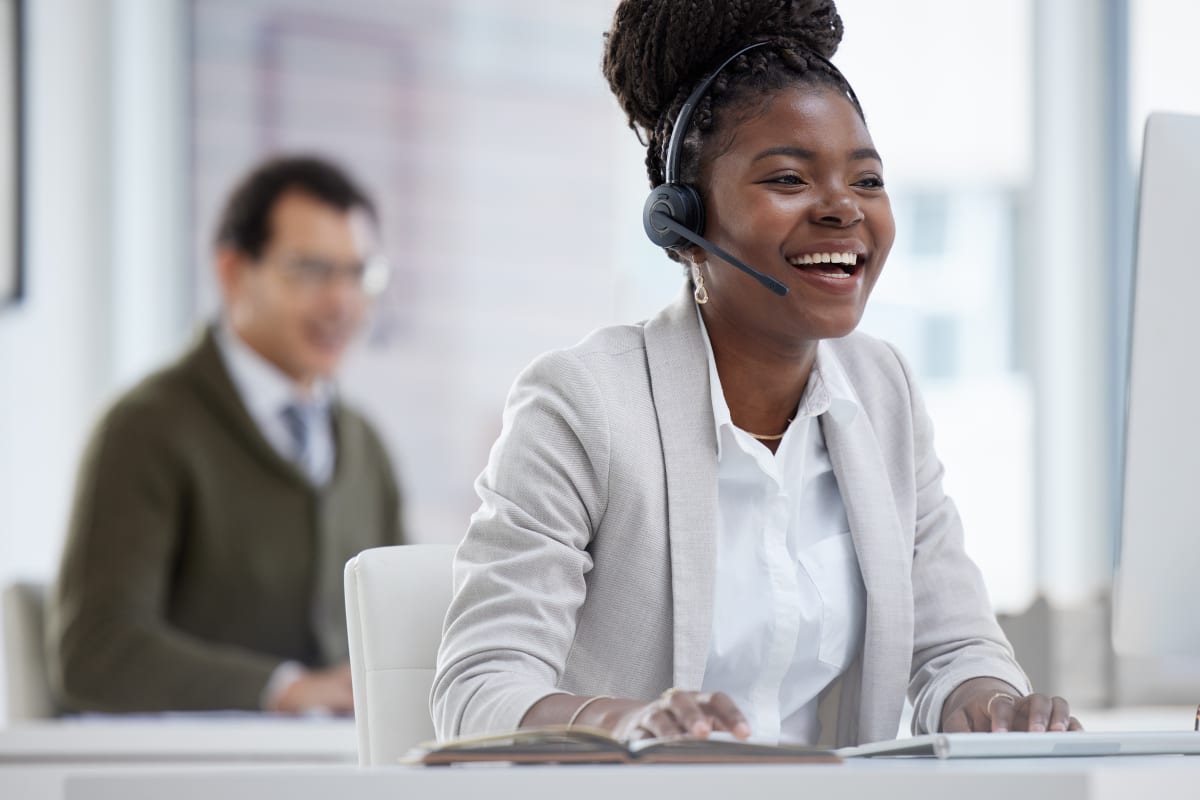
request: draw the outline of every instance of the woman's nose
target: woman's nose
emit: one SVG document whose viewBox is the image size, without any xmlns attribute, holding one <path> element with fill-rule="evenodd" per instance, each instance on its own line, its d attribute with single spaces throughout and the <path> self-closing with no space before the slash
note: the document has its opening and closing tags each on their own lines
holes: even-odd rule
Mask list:
<svg viewBox="0 0 1200 800">
<path fill-rule="evenodd" d="M 814 213 L 822 223 L 836 225 L 843 227 L 859 221 L 864 217 L 857 197 L 849 186 L 838 186 L 826 186 L 823 190 L 814 207 Z"/>
</svg>

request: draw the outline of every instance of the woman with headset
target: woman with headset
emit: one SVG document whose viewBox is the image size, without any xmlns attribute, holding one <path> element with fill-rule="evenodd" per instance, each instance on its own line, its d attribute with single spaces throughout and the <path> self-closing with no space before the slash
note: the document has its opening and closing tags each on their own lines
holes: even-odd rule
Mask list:
<svg viewBox="0 0 1200 800">
<path fill-rule="evenodd" d="M 1033 693 L 990 609 L 978 570 L 964 553 L 960 517 L 944 492 L 929 421 L 905 360 L 889 345 L 855 331 L 895 236 L 882 165 L 851 87 L 830 61 L 843 31 L 832 0 L 739 1 L 623 0 L 606 39 L 603 73 L 646 147 L 651 186 L 643 223 L 649 236 L 686 269 L 686 287 L 677 301 L 645 323 L 601 329 L 574 347 L 544 355 L 524 371 L 510 391 L 501 434 L 476 485 L 482 503 L 456 556 L 454 598 L 447 616 L 431 704 L 440 738 L 549 724 L 588 725 L 625 739 L 728 732 L 738 737 L 843 746 L 895 737 L 906 693 L 914 704 L 914 732 L 1078 729 L 1064 699 Z"/>
</svg>

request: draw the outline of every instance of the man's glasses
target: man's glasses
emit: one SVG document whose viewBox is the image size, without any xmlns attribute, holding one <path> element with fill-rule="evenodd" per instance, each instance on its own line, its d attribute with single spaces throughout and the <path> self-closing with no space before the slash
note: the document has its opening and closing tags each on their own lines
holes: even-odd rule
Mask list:
<svg viewBox="0 0 1200 800">
<path fill-rule="evenodd" d="M 332 286 L 338 279 L 345 279 L 369 297 L 376 297 L 386 289 L 391 277 L 391 266 L 383 256 L 376 256 L 356 264 L 341 266 L 320 258 L 296 256 L 280 259 L 279 263 L 285 275 L 301 290 L 316 293 Z"/>
</svg>

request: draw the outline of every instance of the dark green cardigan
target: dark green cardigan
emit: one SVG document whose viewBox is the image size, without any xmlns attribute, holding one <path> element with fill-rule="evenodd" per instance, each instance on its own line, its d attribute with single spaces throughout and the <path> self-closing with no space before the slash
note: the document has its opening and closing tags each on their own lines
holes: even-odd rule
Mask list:
<svg viewBox="0 0 1200 800">
<path fill-rule="evenodd" d="M 121 398 L 100 420 L 83 458 L 60 576 L 50 604 L 47 631 L 51 679 L 64 709 L 108 712 L 203 709 L 256 709 L 267 679 L 282 660 L 292 659 L 315 667 L 343 662 L 348 656 L 342 579 L 344 562 L 364 548 L 400 543 L 399 500 L 394 477 L 382 444 L 363 418 L 337 403 L 333 412 L 337 459 L 330 484 L 317 489 L 264 438 L 238 396 L 210 331 L 179 362 L 152 376 Z"/>
</svg>

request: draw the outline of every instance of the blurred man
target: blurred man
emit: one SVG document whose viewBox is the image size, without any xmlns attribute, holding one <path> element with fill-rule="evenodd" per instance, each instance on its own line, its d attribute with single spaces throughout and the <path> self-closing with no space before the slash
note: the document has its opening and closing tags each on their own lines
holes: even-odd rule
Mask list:
<svg viewBox="0 0 1200 800">
<path fill-rule="evenodd" d="M 313 158 L 286 158 L 265 163 L 245 178 L 229 199 L 218 228 L 214 263 L 224 302 L 221 317 L 178 362 L 153 375 L 116 402 L 99 422 L 82 462 L 67 544 L 49 619 L 51 675 L 64 709 L 110 712 L 209 709 L 352 711 L 342 584 L 344 561 L 363 549 L 401 541 L 398 492 L 385 449 L 367 422 L 340 402 L 330 380 L 385 275 L 376 247 L 374 210 L 368 198 L 335 166 Z"/>
</svg>

